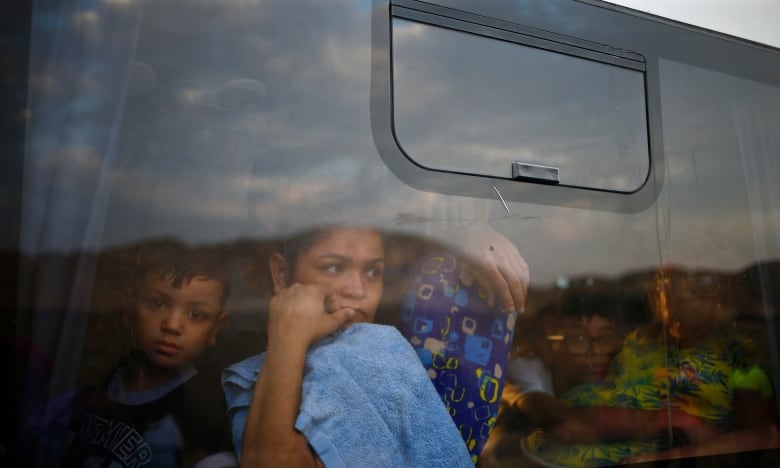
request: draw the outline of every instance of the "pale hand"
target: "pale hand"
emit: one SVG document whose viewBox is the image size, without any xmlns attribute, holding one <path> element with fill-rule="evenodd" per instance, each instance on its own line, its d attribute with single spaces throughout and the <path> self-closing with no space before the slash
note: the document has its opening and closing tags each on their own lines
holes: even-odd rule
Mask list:
<svg viewBox="0 0 780 468">
<path fill-rule="evenodd" d="M 524 311 L 530 276 L 528 265 L 516 247 L 510 240 L 487 225 L 473 225 L 463 228 L 457 235 L 457 242 L 468 258 L 478 282 L 488 293 L 488 306 L 493 307 L 499 307 L 507 311 Z"/>
</svg>

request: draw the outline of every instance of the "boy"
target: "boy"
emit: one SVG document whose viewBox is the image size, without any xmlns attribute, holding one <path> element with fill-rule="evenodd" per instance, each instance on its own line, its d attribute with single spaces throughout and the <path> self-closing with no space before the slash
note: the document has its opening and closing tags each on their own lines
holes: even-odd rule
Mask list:
<svg viewBox="0 0 780 468">
<path fill-rule="evenodd" d="M 625 323 L 624 309 L 632 308 L 634 313 L 641 310 L 638 301 L 630 303 L 607 291 L 599 291 L 596 286 L 576 289 L 567 294 L 559 308 L 545 307 L 539 315 L 541 336 L 537 340 L 537 352 L 539 357 L 535 359 L 517 358 L 509 365 L 508 378 L 517 394 L 536 392 L 558 397 L 579 384 L 597 382 L 603 379 L 614 354 L 620 349 L 623 333 L 637 324 L 634 320 L 629 324 Z"/>
<path fill-rule="evenodd" d="M 67 466 L 193 466 L 197 461 L 200 466 L 228 465 L 236 462 L 232 456 L 223 398 L 217 381 L 197 372 L 192 361 L 207 348 L 213 346 L 227 316 L 224 308 L 229 290 L 229 268 L 218 255 L 200 253 L 174 241 L 161 241 L 143 246 L 137 255 L 124 302 L 123 322 L 130 332 L 132 350 L 102 384 L 76 390 L 56 400 L 30 418 L 32 428 L 53 450 L 54 461 Z"/>
<path fill-rule="evenodd" d="M 507 373 L 508 384 L 505 388 L 503 396 L 503 408 L 485 452 L 484 466 L 490 466 L 497 458 L 512 457 L 518 450 L 518 442 L 523 436 L 537 427 L 557 423 L 566 418 L 566 406 L 556 398 L 573 388 L 583 384 L 596 383 L 604 379 L 614 356 L 621 348 L 624 333 L 647 317 L 645 306 L 638 300 L 620 297 L 597 285 L 574 288 L 565 296 L 559 308 L 545 307 L 540 315 L 542 336 L 538 338 L 537 346 L 538 358 L 516 358 L 509 366 Z"/>
<path fill-rule="evenodd" d="M 551 371 L 553 396 L 562 394 L 576 385 L 601 381 L 606 375 L 607 369 L 615 353 L 620 349 L 624 328 L 619 328 L 620 307 L 616 298 L 608 295 L 588 292 L 584 294 L 572 294 L 564 302 L 558 314 L 544 317 L 544 333 L 540 345 L 540 352 L 543 362 Z"/>
</svg>

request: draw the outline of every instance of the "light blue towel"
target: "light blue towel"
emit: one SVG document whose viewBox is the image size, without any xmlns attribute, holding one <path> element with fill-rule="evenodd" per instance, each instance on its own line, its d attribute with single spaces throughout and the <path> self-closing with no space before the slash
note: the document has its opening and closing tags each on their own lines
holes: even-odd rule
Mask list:
<svg viewBox="0 0 780 468">
<path fill-rule="evenodd" d="M 461 436 L 414 351 L 406 340 L 394 327 L 360 323 L 315 344 L 307 354 L 303 380 L 301 410 L 294 427 L 302 432 L 327 467 L 474 467 Z M 223 372 L 223 385 L 233 432 L 234 447 L 239 455 L 246 417 L 258 371 L 264 360 L 264 353 L 231 366 Z"/>
</svg>

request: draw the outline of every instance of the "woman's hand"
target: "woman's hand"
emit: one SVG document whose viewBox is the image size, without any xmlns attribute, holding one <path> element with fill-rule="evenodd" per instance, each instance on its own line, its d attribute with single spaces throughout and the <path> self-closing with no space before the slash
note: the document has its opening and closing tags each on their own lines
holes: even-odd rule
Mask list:
<svg viewBox="0 0 780 468">
<path fill-rule="evenodd" d="M 333 333 L 346 324 L 356 314 L 353 309 L 340 306 L 336 298 L 326 287 L 319 285 L 309 285 L 293 284 L 272 298 L 269 307 L 268 330 L 269 347 L 278 344 L 282 346 L 303 346 L 305 350 L 312 344 Z"/>
<path fill-rule="evenodd" d="M 352 309 L 340 306 L 335 296 L 325 286 L 294 284 L 282 290 L 270 301 L 268 323 L 268 348 L 265 360 L 260 370 L 247 416 L 242 443 L 241 466 L 322 466 L 321 462 L 311 449 L 306 438 L 294 428 L 301 404 L 301 391 L 306 353 L 310 345 L 344 326 L 356 312 Z"/>
</svg>

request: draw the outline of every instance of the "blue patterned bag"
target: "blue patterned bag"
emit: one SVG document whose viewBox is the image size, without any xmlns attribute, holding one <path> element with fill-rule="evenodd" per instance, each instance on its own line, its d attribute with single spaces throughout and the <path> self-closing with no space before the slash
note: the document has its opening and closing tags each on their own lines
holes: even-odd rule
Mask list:
<svg viewBox="0 0 780 468">
<path fill-rule="evenodd" d="M 486 295 L 465 263 L 447 251 L 435 251 L 425 256 L 413 269 L 411 283 L 402 305 L 399 327 L 416 351 L 460 431 L 475 464 L 492 429 L 498 412 L 513 335 L 516 313 L 489 309 L 485 301 Z"/>
</svg>

